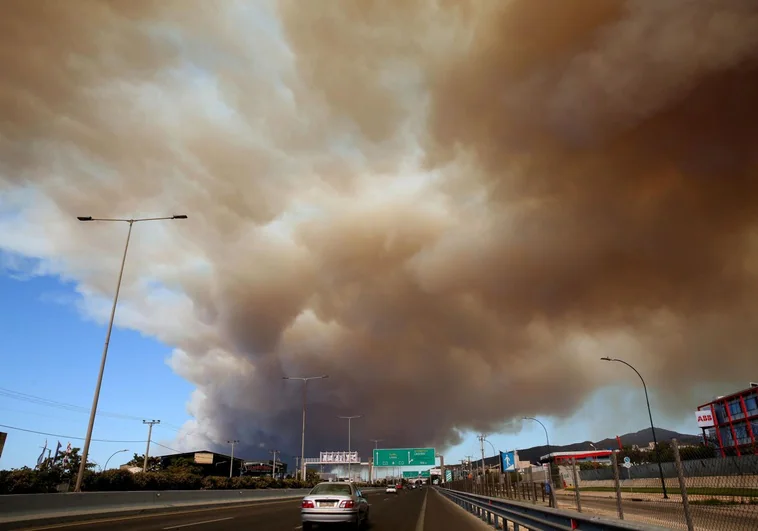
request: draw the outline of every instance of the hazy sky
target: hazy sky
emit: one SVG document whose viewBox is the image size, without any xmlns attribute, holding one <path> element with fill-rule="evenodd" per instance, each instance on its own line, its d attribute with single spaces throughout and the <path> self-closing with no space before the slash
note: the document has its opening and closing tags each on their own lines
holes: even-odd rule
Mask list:
<svg viewBox="0 0 758 531">
<path fill-rule="evenodd" d="M 4 304 L 15 317 L 12 370 L 0 376 L 2 387 L 88 406 L 109 307 L 126 226 L 76 223 L 75 215 L 117 217 L 189 214 L 188 221 L 136 226 L 112 346 L 131 340 L 144 359 L 109 369 L 108 409 L 139 416 L 165 412 L 181 428 L 163 441 L 173 449 L 220 448 L 231 437 L 245 442 L 240 451 L 264 455 L 270 447 L 298 453 L 300 388 L 281 377 L 329 373 L 330 380 L 312 385 L 308 453 L 345 448 L 346 429 L 336 415 L 364 414 L 354 426 L 355 448 L 367 455 L 376 437 L 398 446 L 434 445 L 469 454 L 470 431 L 504 434 L 497 444 L 510 447 L 542 442 L 539 430 L 520 431 L 523 414 L 549 418 L 558 438 L 595 439 L 645 427 L 645 412 L 635 374 L 597 360 L 604 355 L 623 357 L 646 375 L 660 422 L 695 430 L 691 411 L 714 395 L 742 388 L 755 370 L 756 318 L 756 90 L 758 86 L 758 7 L 749 0 L 702 1 L 582 0 L 545 6 L 532 0 L 490 1 L 408 0 L 392 2 L 10 0 L 4 3 L 0 40 L 0 245 L 4 269 L 32 278 L 33 286 L 3 279 Z M 41 389 L 16 374 L 31 357 L 18 334 L 34 335 Z M 66 360 L 72 379 L 62 387 L 47 360 Z M 57 311 L 78 333 L 53 342 Z M 48 319 L 34 319 L 40 303 Z"/>
</svg>

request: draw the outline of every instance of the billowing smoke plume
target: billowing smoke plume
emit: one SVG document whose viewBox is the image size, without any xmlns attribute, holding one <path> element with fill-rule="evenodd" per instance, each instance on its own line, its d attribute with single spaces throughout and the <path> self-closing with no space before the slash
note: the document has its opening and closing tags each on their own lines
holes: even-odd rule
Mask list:
<svg viewBox="0 0 758 531">
<path fill-rule="evenodd" d="M 136 227 L 119 321 L 175 346 L 174 370 L 198 386 L 190 407 L 197 420 L 181 433 L 185 446 L 237 437 L 253 448 L 279 445 L 291 454 L 298 453 L 300 387 L 281 377 L 329 374 L 329 380 L 311 385 L 309 456 L 323 448 L 344 449 L 346 428 L 336 415 L 364 415 L 353 426 L 354 447 L 365 452 L 372 437 L 397 445 L 450 444 L 466 429 L 491 430 L 522 414 L 571 415 L 595 389 L 620 381 L 597 358 L 608 354 L 633 361 L 673 414 L 693 408 L 692 386 L 740 385 L 753 368 L 758 326 L 756 232 L 758 213 L 758 7 L 751 0 L 589 0 L 545 3 L 528 0 L 501 2 L 406 0 L 402 2 L 193 2 L 7 0 L 0 16 L 0 188 L 7 211 L 0 223 L 0 245 L 7 253 L 42 258 L 40 270 L 78 280 L 87 311 L 99 316 L 110 297 L 122 240 L 115 226 L 77 226 L 74 215 L 115 216 L 189 213 L 186 223 Z"/>
</svg>

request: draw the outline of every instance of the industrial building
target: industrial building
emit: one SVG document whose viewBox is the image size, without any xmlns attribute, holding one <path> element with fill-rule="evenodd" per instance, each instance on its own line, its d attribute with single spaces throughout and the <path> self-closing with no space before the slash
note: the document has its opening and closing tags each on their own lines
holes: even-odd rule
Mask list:
<svg viewBox="0 0 758 531">
<path fill-rule="evenodd" d="M 232 476 L 240 476 L 245 461 L 236 457 L 233 460 L 233 465 L 230 464 L 232 460 L 231 456 L 205 450 L 205 451 L 190 452 L 167 455 L 160 457 L 161 463 L 161 468 L 165 469 L 181 461 L 191 463 L 192 466 L 198 469 L 203 476 L 228 476 L 231 468 Z"/>
<path fill-rule="evenodd" d="M 752 454 L 756 453 L 756 433 L 758 433 L 758 383 L 751 383 L 750 387 L 729 395 L 715 397 L 713 401 L 699 406 L 696 415 L 697 422 L 702 431 L 705 444 L 715 446 L 722 456 Z"/>
<path fill-rule="evenodd" d="M 611 465 L 611 457 L 614 450 L 594 450 L 592 451 L 577 451 L 553 452 L 540 457 L 540 463 L 547 463 L 552 462 L 560 465 L 569 464 L 575 459 L 577 463 L 582 462 L 589 462 L 607 465 Z"/>
</svg>

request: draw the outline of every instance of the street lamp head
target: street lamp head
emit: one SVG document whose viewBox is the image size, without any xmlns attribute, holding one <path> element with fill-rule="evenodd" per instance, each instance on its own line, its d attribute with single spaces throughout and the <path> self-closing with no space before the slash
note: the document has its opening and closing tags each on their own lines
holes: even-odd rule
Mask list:
<svg viewBox="0 0 758 531">
<path fill-rule="evenodd" d="M 600 359 L 603 361 L 615 361 L 609 357 L 601 357 Z"/>
<path fill-rule="evenodd" d="M 180 219 L 186 219 L 189 217 L 186 215 L 173 215 L 171 219 L 179 220 Z"/>
<path fill-rule="evenodd" d="M 93 221 L 93 217 L 91 216 L 77 216 L 77 218 L 78 220 L 83 222 L 88 221 Z"/>
</svg>

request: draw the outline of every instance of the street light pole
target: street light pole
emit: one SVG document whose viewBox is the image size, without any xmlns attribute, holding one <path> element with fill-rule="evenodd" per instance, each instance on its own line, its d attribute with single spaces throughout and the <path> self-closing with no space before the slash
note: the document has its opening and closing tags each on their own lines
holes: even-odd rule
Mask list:
<svg viewBox="0 0 758 531">
<path fill-rule="evenodd" d="M 376 466 L 375 462 L 374 455 L 372 455 L 371 466 L 370 470 L 372 472 L 369 479 L 371 481 L 376 481 Z M 378 450 L 378 443 L 384 441 L 381 439 L 372 439 L 371 442 L 374 442 L 375 447 L 374 450 Z"/>
<path fill-rule="evenodd" d="M 108 469 L 107 468 L 108 464 L 111 458 L 115 456 L 115 455 L 119 453 L 128 452 L 128 449 L 122 449 L 124 450 L 119 450 L 113 453 L 106 461 L 105 465 L 102 469 L 103 471 Z"/>
<path fill-rule="evenodd" d="M 554 489 L 552 483 L 552 465 L 550 456 L 551 452 L 551 447 L 548 433 L 547 429 L 543 423 L 536 418 L 532 417 L 523 417 L 524 420 L 532 420 L 540 424 L 545 432 L 548 452 L 548 466 L 547 483 L 550 488 L 550 499 L 552 507 L 557 507 L 556 502 Z"/>
<path fill-rule="evenodd" d="M 77 219 L 82 222 L 92 222 L 96 221 L 111 222 L 123 222 L 128 223 L 129 227 L 120 268 L 119 274 L 102 355 L 98 378 L 93 399 L 85 442 L 83 446 L 82 458 L 77 477 L 74 492 L 80 492 L 84 473 L 86 466 L 94 425 L 107 356 L 110 339 L 120 290 L 132 229 L 134 223 L 146 221 L 154 221 L 188 219 L 186 215 L 174 215 L 174 216 L 150 218 L 126 219 L 104 218 L 95 218 L 91 216 L 78 216 Z"/>
<path fill-rule="evenodd" d="M 305 441 L 306 417 L 307 393 L 307 384 L 309 380 L 325 379 L 329 377 L 328 375 L 320 375 L 322 376 L 306 377 L 283 377 L 282 380 L 297 380 L 303 382 L 302 405 L 302 422 L 301 445 L 301 458 L 300 465 L 298 468 L 298 474 L 301 481 L 306 481 Z"/>
<path fill-rule="evenodd" d="M 658 446 L 648 393 L 645 381 L 637 369 L 627 362 L 623 360 L 609 357 L 601 357 L 601 361 L 618 362 L 624 364 L 633 370 L 639 377 L 642 383 L 646 400 L 652 434 L 661 483 L 662 484 L 663 498 L 668 499 L 667 491 L 663 472 L 659 448 Z"/>
<path fill-rule="evenodd" d="M 356 415 L 352 416 L 339 416 L 338 418 L 344 419 L 348 419 L 348 481 L 352 480 L 351 479 L 351 421 L 354 419 L 361 418 L 362 415 Z"/>
</svg>

